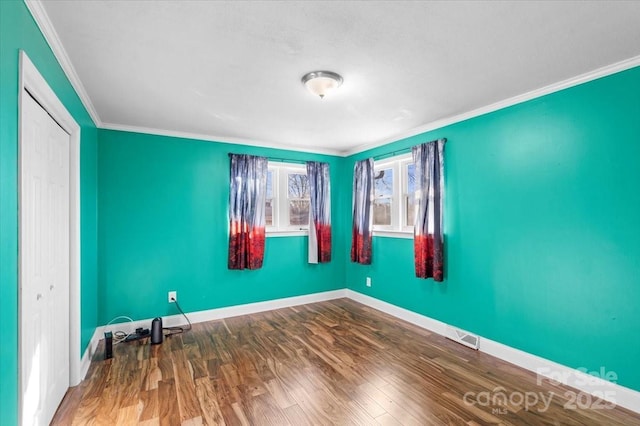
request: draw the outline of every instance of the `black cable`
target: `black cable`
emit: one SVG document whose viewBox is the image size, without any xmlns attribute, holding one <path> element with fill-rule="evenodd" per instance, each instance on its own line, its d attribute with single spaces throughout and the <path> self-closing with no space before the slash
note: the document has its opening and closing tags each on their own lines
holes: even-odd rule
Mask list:
<svg viewBox="0 0 640 426">
<path fill-rule="evenodd" d="M 188 323 L 188 327 L 187 328 L 179 327 L 180 326 L 172 327 L 164 327 L 163 330 L 167 330 L 171 332 L 165 336 L 170 336 L 175 334 L 184 333 L 185 331 L 189 331 L 192 329 L 192 325 L 190 321 L 184 312 L 181 308 L 176 299 L 172 298 L 172 300 L 176 305 L 176 306 L 179 311 L 184 317 Z"/>
<path fill-rule="evenodd" d="M 175 303 L 177 308 L 179 311 L 185 318 L 188 324 L 188 328 L 187 329 L 183 331 L 188 331 L 192 329 L 192 325 L 190 321 L 184 312 L 180 307 L 180 306 L 177 301 L 177 300 L 174 299 L 174 303 Z"/>
</svg>

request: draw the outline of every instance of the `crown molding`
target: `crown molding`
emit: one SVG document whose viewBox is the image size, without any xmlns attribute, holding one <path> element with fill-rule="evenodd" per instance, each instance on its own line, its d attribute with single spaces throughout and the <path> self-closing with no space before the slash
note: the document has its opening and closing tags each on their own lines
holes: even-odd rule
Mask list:
<svg viewBox="0 0 640 426">
<path fill-rule="evenodd" d="M 41 0 L 24 0 L 24 2 L 39 28 L 66 76 L 79 97 L 83 105 L 92 119 L 95 125 L 99 127 L 101 123 L 99 116 L 92 103 L 65 50 L 56 31 L 47 14 L 42 4 Z"/>
<path fill-rule="evenodd" d="M 614 63 L 568 79 L 537 89 L 482 107 L 460 114 L 442 119 L 399 133 L 392 137 L 368 144 L 363 144 L 352 149 L 340 152 L 341 156 L 349 156 L 417 135 L 434 130 L 499 110 L 556 92 L 632 68 L 640 65 L 640 55 L 618 62 Z"/>
<path fill-rule="evenodd" d="M 220 143 L 233 144 L 291 151 L 334 156 L 343 157 L 342 151 L 327 149 L 310 147 L 310 148 L 276 143 L 274 142 L 265 142 L 248 139 L 193 133 L 137 126 L 123 125 L 111 123 L 103 123 L 99 127 L 100 129 L 130 132 L 172 137 L 196 140 Z"/>
</svg>

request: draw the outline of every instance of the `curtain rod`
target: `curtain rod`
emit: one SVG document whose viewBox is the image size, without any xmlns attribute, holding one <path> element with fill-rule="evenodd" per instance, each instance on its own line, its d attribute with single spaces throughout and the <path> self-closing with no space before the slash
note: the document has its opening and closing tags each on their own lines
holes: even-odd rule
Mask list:
<svg viewBox="0 0 640 426">
<path fill-rule="evenodd" d="M 277 162 L 291 163 L 306 164 L 307 162 L 306 160 L 290 159 L 282 158 L 268 157 L 266 158 L 270 161 Z"/>
<path fill-rule="evenodd" d="M 278 162 L 293 163 L 302 164 L 306 164 L 308 160 L 292 159 L 285 158 L 279 157 L 273 157 L 267 156 L 268 161 Z M 229 158 L 230 157 L 236 153 L 228 153 Z M 254 155 L 252 154 L 245 154 L 248 155 Z"/>
<path fill-rule="evenodd" d="M 412 147 L 408 147 L 408 148 L 401 149 L 393 151 L 388 153 L 380 154 L 376 156 L 373 157 L 374 161 L 392 157 L 412 152 Z M 430 142 L 435 142 L 441 140 L 445 142 L 447 142 L 447 138 L 440 138 L 432 141 Z"/>
<path fill-rule="evenodd" d="M 374 161 L 375 161 L 395 156 L 405 154 L 411 152 L 412 148 L 411 147 L 403 149 L 394 151 L 387 153 L 381 154 L 373 157 Z"/>
</svg>

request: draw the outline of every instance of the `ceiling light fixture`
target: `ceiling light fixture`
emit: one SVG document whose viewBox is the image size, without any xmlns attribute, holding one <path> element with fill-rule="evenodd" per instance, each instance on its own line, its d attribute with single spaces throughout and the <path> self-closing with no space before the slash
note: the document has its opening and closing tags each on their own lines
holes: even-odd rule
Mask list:
<svg viewBox="0 0 640 426">
<path fill-rule="evenodd" d="M 342 84 L 343 78 L 337 73 L 329 71 L 314 71 L 306 74 L 302 77 L 302 82 L 312 94 L 319 96 L 321 99 L 325 97 L 325 95 L 337 88 Z"/>
</svg>

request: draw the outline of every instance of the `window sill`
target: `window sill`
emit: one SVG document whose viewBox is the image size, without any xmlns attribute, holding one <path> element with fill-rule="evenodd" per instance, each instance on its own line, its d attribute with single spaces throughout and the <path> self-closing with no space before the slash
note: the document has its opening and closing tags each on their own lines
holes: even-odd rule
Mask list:
<svg viewBox="0 0 640 426">
<path fill-rule="evenodd" d="M 399 231 L 379 230 L 373 230 L 373 236 L 376 237 L 399 238 L 402 239 L 413 239 L 414 235 L 412 231 Z"/>
<path fill-rule="evenodd" d="M 308 236 L 308 229 L 302 229 L 300 230 L 295 230 L 273 231 L 266 231 L 266 236 L 267 238 L 276 237 L 287 237 L 304 236 Z"/>
</svg>

